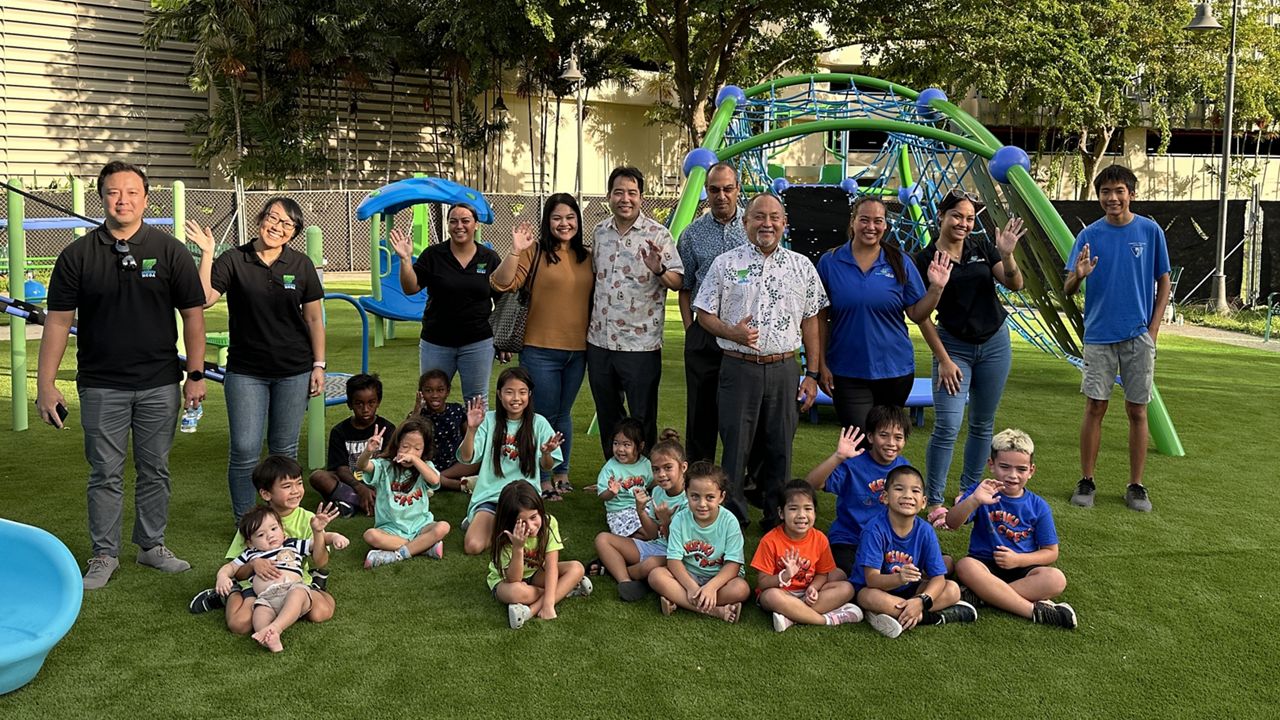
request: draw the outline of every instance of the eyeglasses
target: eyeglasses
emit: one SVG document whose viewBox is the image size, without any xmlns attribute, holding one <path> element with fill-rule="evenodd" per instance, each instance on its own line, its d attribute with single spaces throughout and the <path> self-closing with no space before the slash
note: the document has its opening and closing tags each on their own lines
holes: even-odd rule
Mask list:
<svg viewBox="0 0 1280 720">
<path fill-rule="evenodd" d="M 719 194 L 729 194 L 737 190 L 737 185 L 716 186 L 712 185 L 707 185 L 706 188 L 707 193 L 712 195 Z"/>
<path fill-rule="evenodd" d="M 136 260 L 130 252 L 128 245 L 126 241 L 116 240 L 113 246 L 113 252 L 119 256 L 120 269 L 126 271 L 135 271 L 139 268 Z"/>
<path fill-rule="evenodd" d="M 278 226 L 291 233 L 295 230 L 297 226 L 294 222 L 269 214 L 263 219 L 262 224 L 265 226 Z"/>
</svg>

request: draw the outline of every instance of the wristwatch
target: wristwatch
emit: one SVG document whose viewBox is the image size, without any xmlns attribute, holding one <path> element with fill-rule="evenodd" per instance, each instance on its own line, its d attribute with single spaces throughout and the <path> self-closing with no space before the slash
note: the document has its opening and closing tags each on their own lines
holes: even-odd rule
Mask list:
<svg viewBox="0 0 1280 720">
<path fill-rule="evenodd" d="M 934 603 L 933 598 L 926 593 L 922 593 L 916 597 L 922 601 L 923 608 L 926 612 L 931 609 Z"/>
<path fill-rule="evenodd" d="M 193 370 L 187 372 L 186 376 L 188 381 L 200 381 L 204 380 L 204 375 L 203 371 L 199 370 Z"/>
<path fill-rule="evenodd" d="M 806 377 L 815 380 L 819 379 L 819 375 L 817 372 L 806 370 L 804 374 Z"/>
<path fill-rule="evenodd" d="M 324 361 L 317 361 L 313 363 L 313 368 L 326 369 L 328 364 Z"/>
</svg>

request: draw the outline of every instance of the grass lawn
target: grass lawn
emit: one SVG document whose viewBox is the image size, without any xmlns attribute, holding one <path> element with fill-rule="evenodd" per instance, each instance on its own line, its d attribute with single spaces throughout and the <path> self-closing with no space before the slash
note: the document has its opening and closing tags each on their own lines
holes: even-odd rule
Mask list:
<svg viewBox="0 0 1280 720">
<path fill-rule="evenodd" d="M 985 609 L 976 625 L 924 628 L 887 641 L 865 625 L 772 632 L 764 613 L 749 608 L 737 627 L 686 613 L 663 619 L 655 601 L 621 604 L 612 579 L 597 579 L 595 596 L 565 601 L 555 622 L 534 621 L 516 633 L 484 584 L 487 559 L 463 556 L 459 531 L 447 538 L 444 562 L 418 559 L 372 571 L 362 570 L 364 518 L 339 521 L 332 527 L 354 541 L 330 563 L 337 615 L 326 625 L 299 624 L 285 634 L 286 653 L 273 657 L 250 640 L 228 634 L 218 613 L 192 617 L 185 608 L 190 595 L 210 584 L 233 531 L 225 477 L 227 436 L 222 391 L 213 383 L 198 434 L 178 436 L 171 455 L 173 487 L 168 544 L 195 566 L 189 573 L 165 577 L 132 562 L 132 479 L 128 479 L 121 568 L 106 589 L 86 594 L 79 620 L 30 686 L 0 699 L 3 718 L 240 716 L 387 717 L 605 717 L 982 716 L 1011 711 L 1030 717 L 1270 716 L 1280 697 L 1272 672 L 1280 660 L 1280 624 L 1275 619 L 1275 550 L 1280 544 L 1275 496 L 1276 357 L 1257 351 L 1162 335 L 1158 381 L 1188 452 L 1184 459 L 1151 454 L 1147 471 L 1156 512 L 1145 516 L 1128 511 L 1121 500 L 1127 471 L 1126 424 L 1118 394 L 1105 426 L 1096 509 L 1083 511 L 1065 502 L 1078 478 L 1077 436 L 1082 407 L 1078 371 L 1015 340 L 1015 362 L 996 427 L 1021 426 L 1036 439 L 1038 472 L 1030 486 L 1053 505 L 1062 542 L 1061 566 L 1070 581 L 1064 598 L 1078 610 L 1081 626 L 1075 633 L 1041 627 Z M 61 372 L 74 429 L 59 433 L 35 422 L 26 434 L 4 433 L 9 450 L 0 464 L 4 517 L 52 530 L 82 560 L 89 555 L 84 490 L 86 476 L 70 352 Z M 417 368 L 416 323 L 371 356 L 387 387 L 382 415 L 399 420 L 412 404 Z M 568 558 L 590 559 L 594 535 L 605 527 L 602 508 L 593 496 L 577 491 L 552 508 L 566 537 Z M 678 323 L 668 322 L 660 424 L 683 428 L 685 394 Z M 818 425 L 800 423 L 793 472 L 797 477 L 832 451 L 838 429 L 829 408 Z M 349 307 L 331 304 L 329 367 L 358 369 L 358 325 Z M 585 384 L 575 409 L 574 484 L 592 482 L 601 464 L 596 437 L 582 436 L 593 413 Z M 436 516 L 457 522 L 465 511 L 465 497 L 446 493 L 432 499 Z M 0 418 L 9 421 L 8 347 L 0 347 Z M 929 428 L 916 428 L 903 454 L 923 464 Z M 959 556 L 967 548 L 967 530 L 942 535 L 943 550 Z M 833 497 L 820 497 L 821 526 L 832 518 Z M 222 304 L 210 317 L 211 330 L 226 327 Z M 917 366 L 927 368 L 926 350 L 917 337 Z M 29 343 L 32 394 L 37 344 Z M 760 536 L 754 523 L 747 536 L 749 554 Z M 327 426 L 343 418 L 345 407 L 328 412 Z"/>
</svg>

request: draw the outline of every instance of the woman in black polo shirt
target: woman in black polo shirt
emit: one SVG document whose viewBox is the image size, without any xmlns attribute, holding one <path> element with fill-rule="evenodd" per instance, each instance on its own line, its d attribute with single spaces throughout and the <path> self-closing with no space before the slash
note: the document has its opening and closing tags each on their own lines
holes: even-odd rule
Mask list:
<svg viewBox="0 0 1280 720">
<path fill-rule="evenodd" d="M 409 236 L 397 230 L 391 232 L 392 246 L 400 258 L 400 282 L 405 294 L 415 294 L 425 287 L 429 296 L 423 316 L 420 346 L 420 372 L 438 368 L 452 379 L 456 371 L 461 378 L 463 398 L 486 397 L 494 355 L 492 332 L 489 322 L 495 292 L 490 288 L 490 277 L 502 260 L 494 251 L 475 242 L 477 215 L 473 208 L 462 204 L 451 207 L 448 213 L 449 242 L 430 245 L 412 262 L 412 242 Z"/>
<path fill-rule="evenodd" d="M 228 478 L 234 512 L 237 520 L 255 504 L 255 494 L 250 475 L 259 458 L 265 433 L 270 453 L 296 457 L 300 429 L 310 396 L 320 394 L 324 388 L 325 338 L 322 316 L 323 289 L 313 264 L 305 254 L 288 247 L 289 241 L 299 236 L 303 228 L 303 213 L 296 201 L 282 197 L 270 199 L 256 218 L 258 236 L 250 243 L 225 251 L 214 261 L 215 242 L 211 231 L 188 220 L 186 231 L 202 251 L 198 270 L 205 295 L 205 308 L 212 307 L 223 294 L 227 295 L 230 342 L 224 388 L 230 434 Z"/>
<path fill-rule="evenodd" d="M 997 282 L 1014 291 L 1022 289 L 1024 281 L 1013 254 L 1023 232 L 1021 219 L 1013 218 L 997 232 L 995 242 L 973 234 L 982 204 L 965 193 L 953 191 L 938 204 L 939 229 L 936 241 L 918 252 L 914 259 L 922 274 L 937 253 L 945 253 L 953 268 L 937 307 L 937 325 L 927 319 L 920 328 L 934 355 L 932 375 L 935 423 L 927 451 L 927 511 L 932 512 L 943 505 L 946 482 L 967 396 L 969 407 L 968 428 L 960 487 L 963 493 L 980 481 L 989 454 L 995 416 L 1011 365 L 1010 333 L 1004 321 L 1007 315 L 996 287 Z"/>
</svg>

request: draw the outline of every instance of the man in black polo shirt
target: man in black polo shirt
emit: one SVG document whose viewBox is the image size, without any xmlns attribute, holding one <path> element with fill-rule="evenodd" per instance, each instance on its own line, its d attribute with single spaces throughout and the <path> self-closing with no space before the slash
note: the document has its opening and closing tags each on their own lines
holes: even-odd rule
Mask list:
<svg viewBox="0 0 1280 720">
<path fill-rule="evenodd" d="M 103 587 L 117 568 L 123 508 L 123 469 L 129 433 L 133 433 L 136 514 L 132 540 L 141 547 L 136 562 L 167 572 L 183 572 L 191 567 L 164 546 L 169 494 L 168 454 L 172 445 L 180 405 L 194 406 L 203 401 L 204 297 L 191 254 L 174 237 L 142 223 L 149 189 L 141 168 L 115 160 L 101 170 L 97 186 L 105 207 L 106 223 L 72 243 L 58 257 L 50 281 L 47 314 L 39 357 L 37 406 L 44 420 L 62 428 L 57 408 L 66 402 L 54 383 L 78 309 L 77 380 L 86 456 L 91 468 L 88 484 L 88 515 L 93 554 L 84 578 L 85 590 Z M 179 394 L 180 368 L 177 357 L 175 307 L 183 315 L 188 377 Z"/>
</svg>

